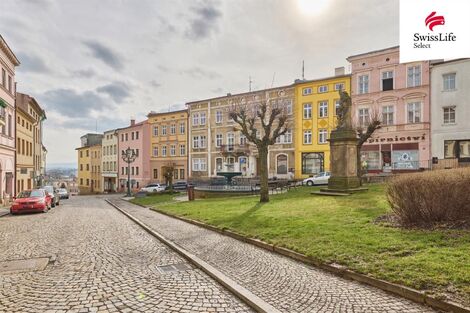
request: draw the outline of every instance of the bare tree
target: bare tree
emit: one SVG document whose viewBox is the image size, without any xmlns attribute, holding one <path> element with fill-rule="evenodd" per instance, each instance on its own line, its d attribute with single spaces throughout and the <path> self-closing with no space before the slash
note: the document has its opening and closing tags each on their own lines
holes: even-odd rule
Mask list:
<svg viewBox="0 0 470 313">
<path fill-rule="evenodd" d="M 162 169 L 163 173 L 163 177 L 165 178 L 165 182 L 169 189 L 170 193 L 173 192 L 173 181 L 175 166 L 175 164 L 170 162 L 171 163 L 166 164 Z"/>
<path fill-rule="evenodd" d="M 229 116 L 232 120 L 239 125 L 241 133 L 246 137 L 248 141 L 256 145 L 258 151 L 260 180 L 260 202 L 269 202 L 268 175 L 268 152 L 269 146 L 275 144 L 277 138 L 285 134 L 288 130 L 288 116 L 286 108 L 287 101 L 292 101 L 286 95 L 285 91 L 279 91 L 276 97 L 270 98 L 270 92 L 266 92 L 265 96 L 261 98 L 261 94 L 254 95 L 249 97 L 251 99 L 240 99 L 233 102 L 230 109 Z"/>
<path fill-rule="evenodd" d="M 359 179 L 362 185 L 362 178 L 363 174 L 361 158 L 361 150 L 363 145 L 374 133 L 377 129 L 381 128 L 382 120 L 379 112 L 373 108 L 370 108 L 368 116 L 366 116 L 364 120 L 359 120 L 356 118 L 353 123 L 358 136 L 357 151 L 357 174 Z"/>
</svg>

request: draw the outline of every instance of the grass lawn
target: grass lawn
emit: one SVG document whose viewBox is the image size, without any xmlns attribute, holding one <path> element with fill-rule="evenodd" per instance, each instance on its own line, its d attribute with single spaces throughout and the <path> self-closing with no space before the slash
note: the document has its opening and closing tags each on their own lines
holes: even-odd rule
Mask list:
<svg viewBox="0 0 470 313">
<path fill-rule="evenodd" d="M 202 221 L 221 228 L 225 228 L 314 257 L 328 263 L 333 262 L 344 265 L 358 272 L 369 274 L 374 277 L 428 291 L 436 295 L 447 295 L 456 301 L 470 306 L 470 232 L 460 230 L 438 230 L 432 231 L 400 229 L 372 223 L 375 219 L 388 211 L 389 207 L 385 197 L 383 185 L 370 185 L 368 192 L 356 194 L 348 197 L 334 197 L 316 196 L 309 194 L 316 188 L 302 187 L 284 194 L 271 196 L 271 202 L 259 205 L 257 197 L 229 198 L 201 200 L 190 202 L 169 202 L 168 198 L 150 197 L 137 200 L 142 204 L 155 206 L 170 213 Z"/>
</svg>

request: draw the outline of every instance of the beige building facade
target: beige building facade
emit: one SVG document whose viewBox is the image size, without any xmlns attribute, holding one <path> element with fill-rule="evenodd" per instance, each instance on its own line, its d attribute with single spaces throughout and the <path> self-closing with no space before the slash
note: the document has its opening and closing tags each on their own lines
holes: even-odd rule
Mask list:
<svg viewBox="0 0 470 313">
<path fill-rule="evenodd" d="M 16 139 L 17 143 L 16 174 L 16 180 L 17 192 L 42 186 L 43 178 L 41 171 L 43 155 L 42 132 L 42 124 L 45 117 L 45 112 L 40 106 L 34 98 L 22 93 L 17 93 Z"/>
<path fill-rule="evenodd" d="M 118 166 L 117 168 L 118 160 L 118 138 L 116 129 L 104 132 L 102 143 L 102 160 L 101 169 L 102 175 L 101 184 L 101 192 L 116 192 L 118 184 Z"/>
<path fill-rule="evenodd" d="M 288 178 L 293 178 L 295 159 L 294 138 L 294 86 L 287 86 L 251 92 L 215 98 L 187 103 L 190 125 L 188 134 L 190 147 L 190 153 L 188 161 L 190 175 L 192 178 L 217 176 L 217 172 L 240 172 L 243 177 L 253 178 L 259 176 L 258 153 L 255 145 L 249 142 L 240 131 L 237 123 L 230 119 L 229 113 L 235 104 L 245 105 L 249 107 L 261 102 L 267 101 L 271 105 L 282 101 L 288 116 L 289 131 L 279 138 L 276 144 L 270 147 L 268 157 L 269 177 Z"/>
<path fill-rule="evenodd" d="M 180 181 L 184 181 L 187 179 L 188 147 L 187 143 L 188 115 L 187 110 L 181 110 L 172 112 L 158 113 L 152 112 L 147 115 L 149 124 L 151 145 L 150 150 L 150 168 L 152 181 L 162 183 L 166 182 L 164 175 L 166 167 L 170 166 L 173 167 L 173 182 Z"/>
</svg>

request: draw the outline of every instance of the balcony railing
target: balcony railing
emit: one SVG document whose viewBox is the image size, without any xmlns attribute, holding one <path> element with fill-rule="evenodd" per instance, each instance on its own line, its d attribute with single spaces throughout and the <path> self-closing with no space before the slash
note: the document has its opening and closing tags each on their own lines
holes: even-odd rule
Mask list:
<svg viewBox="0 0 470 313">
<path fill-rule="evenodd" d="M 225 154 L 244 155 L 248 154 L 250 151 L 250 149 L 248 145 L 247 144 L 241 145 L 232 145 L 227 144 L 217 147 L 217 148 L 221 153 Z"/>
</svg>

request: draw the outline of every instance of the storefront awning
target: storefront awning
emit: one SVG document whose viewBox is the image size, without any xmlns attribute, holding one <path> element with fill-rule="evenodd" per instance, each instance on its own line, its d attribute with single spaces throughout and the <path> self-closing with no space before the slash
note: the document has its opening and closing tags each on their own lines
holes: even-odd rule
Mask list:
<svg viewBox="0 0 470 313">
<path fill-rule="evenodd" d="M 0 107 L 6 108 L 7 106 L 7 102 L 1 98 L 0 99 Z"/>
</svg>

